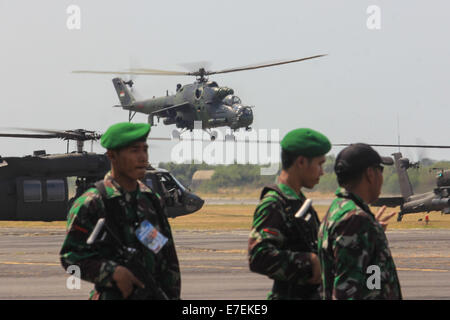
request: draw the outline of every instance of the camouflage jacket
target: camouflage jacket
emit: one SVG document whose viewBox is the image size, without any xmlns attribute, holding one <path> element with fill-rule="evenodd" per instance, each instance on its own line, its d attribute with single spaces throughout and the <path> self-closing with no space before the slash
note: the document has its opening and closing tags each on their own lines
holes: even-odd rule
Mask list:
<svg viewBox="0 0 450 320">
<path fill-rule="evenodd" d="M 166 215 L 162 212 L 157 212 L 150 197 L 160 199 L 157 194 L 153 194 L 149 188 L 139 181 L 139 186 L 134 194 L 125 192 L 112 177 L 109 172 L 104 179 L 104 183 L 108 200 L 117 197 L 122 208 L 123 216 L 119 217 L 121 223 L 114 222 L 124 245 L 138 249 L 142 258 L 141 262 L 170 299 L 179 299 L 180 295 L 181 285 L 179 264 L 171 231 Z M 118 253 L 113 249 L 100 251 L 85 243 L 100 217 L 105 217 L 105 205 L 97 188 L 91 188 L 75 201 L 69 212 L 67 222 L 67 234 L 60 253 L 61 263 L 66 270 L 70 265 L 79 265 L 82 279 L 94 283 L 100 294 L 100 298 L 122 299 L 122 296 L 115 285 L 112 276 L 118 263 Z M 135 234 L 135 230 L 139 223 L 146 219 L 155 226 L 168 240 L 162 250 L 155 254 L 140 243 Z"/>
<path fill-rule="evenodd" d="M 313 286 L 306 283 L 312 276 L 312 269 L 310 257 L 310 253 L 317 251 L 317 233 L 320 222 L 314 209 L 310 207 L 309 211 L 310 215 L 308 221 L 294 218 L 295 214 L 306 199 L 302 193 L 298 194 L 285 184 L 279 184 L 278 188 L 282 193 L 282 198 L 276 191 L 265 188 L 261 195 L 261 201 L 255 210 L 251 232 L 249 236 L 248 249 L 249 266 L 251 271 L 266 275 L 275 280 L 272 290 L 268 295 L 268 299 L 319 299 L 319 294 L 317 286 Z"/>
<path fill-rule="evenodd" d="M 336 192 L 337 197 L 331 205 L 320 227 L 318 245 L 318 250 L 322 273 L 322 299 L 402 299 L 401 291 L 396 269 L 388 244 L 388 240 L 382 227 L 371 212 L 368 206 L 357 196 L 348 192 L 340 187 Z"/>
</svg>

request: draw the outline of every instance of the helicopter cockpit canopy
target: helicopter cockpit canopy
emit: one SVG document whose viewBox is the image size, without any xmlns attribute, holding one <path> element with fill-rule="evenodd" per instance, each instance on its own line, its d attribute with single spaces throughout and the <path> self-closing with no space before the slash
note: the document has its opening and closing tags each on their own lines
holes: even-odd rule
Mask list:
<svg viewBox="0 0 450 320">
<path fill-rule="evenodd" d="M 227 96 L 232 95 L 234 94 L 234 90 L 230 88 L 226 87 L 214 87 L 213 89 L 215 93 L 214 94 L 215 97 L 214 98 L 220 101 L 226 98 Z"/>
<path fill-rule="evenodd" d="M 240 105 L 241 103 L 241 99 L 238 97 L 234 95 L 228 95 L 223 99 L 223 103 L 227 105 L 232 106 L 238 104 Z"/>
<path fill-rule="evenodd" d="M 217 82 L 213 81 L 208 81 L 206 85 L 209 87 L 218 87 L 218 86 Z"/>
</svg>

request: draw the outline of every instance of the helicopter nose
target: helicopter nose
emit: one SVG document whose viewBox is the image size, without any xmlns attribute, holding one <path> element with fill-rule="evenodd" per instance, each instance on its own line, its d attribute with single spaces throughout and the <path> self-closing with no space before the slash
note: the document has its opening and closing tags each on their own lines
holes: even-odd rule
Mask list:
<svg viewBox="0 0 450 320">
<path fill-rule="evenodd" d="M 202 208 L 204 201 L 203 199 L 194 194 L 190 193 L 186 201 L 186 210 L 190 213 L 194 212 Z"/>
<path fill-rule="evenodd" d="M 251 108 L 249 107 L 243 107 L 241 111 L 241 119 L 245 120 L 247 122 L 245 123 L 251 124 L 253 120 L 253 113 Z"/>
</svg>

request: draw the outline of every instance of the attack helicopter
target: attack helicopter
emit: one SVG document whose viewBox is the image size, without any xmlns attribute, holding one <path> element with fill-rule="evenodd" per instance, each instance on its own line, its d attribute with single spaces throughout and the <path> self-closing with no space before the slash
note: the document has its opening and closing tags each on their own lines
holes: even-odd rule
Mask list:
<svg viewBox="0 0 450 320">
<path fill-rule="evenodd" d="M 389 207 L 395 207 L 400 206 L 400 211 L 397 217 L 397 221 L 401 221 L 404 214 L 414 213 L 436 211 L 440 211 L 444 214 L 450 214 L 450 170 L 442 170 L 438 173 L 436 181 L 436 188 L 432 191 L 421 194 L 414 195 L 412 186 L 406 169 L 419 167 L 419 163 L 411 163 L 408 158 L 403 158 L 401 152 L 393 153 L 395 168 L 398 176 L 401 193 L 401 197 L 382 197 L 372 204 L 374 206 L 381 206 L 385 205 Z"/>
<path fill-rule="evenodd" d="M 0 220 L 54 221 L 66 220 L 68 211 L 74 200 L 82 194 L 97 181 L 103 179 L 104 175 L 110 170 L 110 162 L 106 155 L 83 151 L 84 142 L 88 141 L 92 143 L 102 137 L 99 133 L 82 129 L 62 131 L 35 129 L 22 129 L 26 131 L 39 132 L 34 134 L 0 133 L 0 137 L 49 139 L 59 138 L 67 141 L 67 153 L 49 155 L 43 150 L 34 151 L 33 155 L 21 157 L 0 157 Z M 172 175 L 168 171 L 149 166 L 142 181 L 156 192 L 160 194 L 165 203 L 165 208 L 167 216 L 172 218 L 193 213 L 199 210 L 203 205 L 204 201 L 185 187 Z M 74 196 L 70 197 L 68 177 L 75 177 L 76 190 Z M 77 150 L 69 153 L 69 143 L 72 139 L 77 142 Z"/>
<path fill-rule="evenodd" d="M 407 171 L 410 168 L 419 168 L 420 162 L 412 163 L 407 158 L 403 158 L 400 148 L 420 148 L 443 149 L 450 149 L 450 145 L 430 145 L 408 144 L 369 144 L 373 147 L 394 147 L 399 148 L 399 152 L 393 153 L 395 169 L 397 173 L 401 192 L 401 196 L 391 197 L 381 197 L 371 204 L 373 206 L 379 206 L 396 207 L 400 206 L 400 210 L 397 217 L 397 221 L 401 221 L 404 214 L 436 211 L 440 211 L 444 214 L 450 214 L 450 170 L 443 170 L 438 174 L 436 182 L 437 186 L 432 191 L 421 194 L 414 195 Z M 333 144 L 333 146 L 347 146 L 351 144 Z"/>
<path fill-rule="evenodd" d="M 233 89 L 226 87 L 221 87 L 214 81 L 210 81 L 207 76 L 262 68 L 297 62 L 326 56 L 322 54 L 299 59 L 281 61 L 227 69 L 216 71 L 208 71 L 203 67 L 193 72 L 172 71 L 140 68 L 123 71 L 95 71 L 85 70 L 73 71 L 73 73 L 141 75 L 190 76 L 196 76 L 196 82 L 185 85 L 177 84 L 176 94 L 158 97 L 137 101 L 131 92 L 134 83 L 132 79 L 126 81 L 118 77 L 112 80 L 121 105 L 115 105 L 129 111 L 129 122 L 133 119 L 136 112 L 148 114 L 148 122 L 154 127 L 154 117 L 159 121 L 163 118 L 163 125 L 169 125 L 174 124 L 181 129 L 180 135 L 187 130 L 193 131 L 195 121 L 201 121 L 203 130 L 210 135 L 211 140 L 215 140 L 218 133 L 210 129 L 220 127 L 228 127 L 234 131 L 243 128 L 248 131 L 252 130 L 250 126 L 253 122 L 253 106 L 244 105 L 239 97 L 235 95 Z"/>
</svg>

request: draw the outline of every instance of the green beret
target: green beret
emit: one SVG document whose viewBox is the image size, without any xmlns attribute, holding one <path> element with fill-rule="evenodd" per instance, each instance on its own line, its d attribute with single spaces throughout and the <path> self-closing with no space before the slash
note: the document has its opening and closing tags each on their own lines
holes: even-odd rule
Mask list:
<svg viewBox="0 0 450 320">
<path fill-rule="evenodd" d="M 296 155 L 301 155 L 307 157 L 315 157 L 319 156 L 324 155 L 331 149 L 331 144 L 328 138 L 319 132 L 308 128 L 298 128 L 300 129 L 295 129 L 287 133 L 281 142 L 281 148 L 286 151 Z"/>
<path fill-rule="evenodd" d="M 101 137 L 101 144 L 104 148 L 109 149 L 116 149 L 124 147 L 132 143 L 137 140 L 147 137 L 150 131 L 150 125 L 145 123 L 137 123 L 122 122 L 113 125 L 109 127 L 105 133 Z"/>
</svg>

